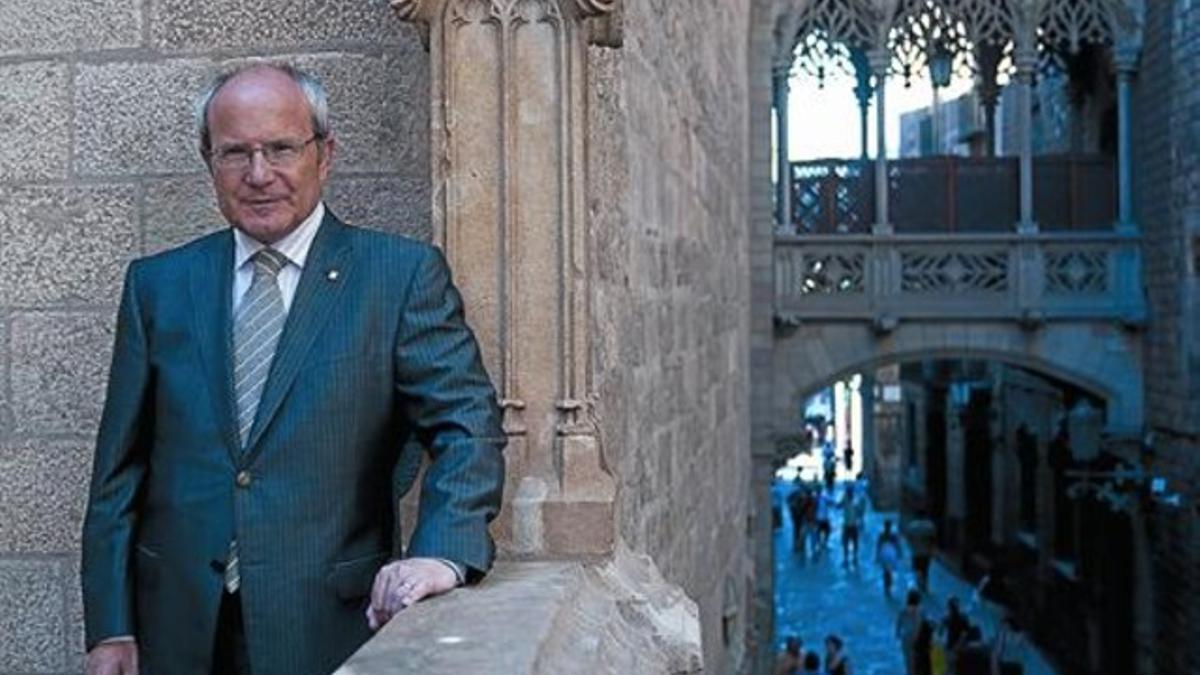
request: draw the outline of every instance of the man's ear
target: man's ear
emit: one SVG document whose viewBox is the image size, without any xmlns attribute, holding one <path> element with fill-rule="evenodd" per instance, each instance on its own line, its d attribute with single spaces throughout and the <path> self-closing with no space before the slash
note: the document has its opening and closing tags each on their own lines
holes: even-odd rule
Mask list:
<svg viewBox="0 0 1200 675">
<path fill-rule="evenodd" d="M 320 141 L 317 148 L 319 165 L 320 176 L 322 181 L 326 180 L 331 169 L 336 152 L 336 138 L 331 134 Z"/>
</svg>

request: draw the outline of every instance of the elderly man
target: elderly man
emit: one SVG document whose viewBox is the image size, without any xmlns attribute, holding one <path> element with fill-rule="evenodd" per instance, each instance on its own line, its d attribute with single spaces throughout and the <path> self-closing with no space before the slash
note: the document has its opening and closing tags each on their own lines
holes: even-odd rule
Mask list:
<svg viewBox="0 0 1200 675">
<path fill-rule="evenodd" d="M 313 77 L 289 67 L 258 64 L 218 77 L 199 105 L 200 151 L 210 170 L 219 207 L 232 228 L 131 264 L 125 278 L 107 399 L 99 433 L 83 540 L 83 576 L 89 674 L 172 673 L 282 675 L 330 672 L 401 608 L 484 575 L 495 554 L 487 529 L 501 502 L 504 439 L 496 400 L 443 257 L 432 246 L 343 224 L 320 202 L 335 152 L 324 91 Z M 392 473 L 410 436 L 428 449 L 432 459 L 423 486 L 421 512 L 404 558 L 392 561 L 396 490 Z"/>
</svg>

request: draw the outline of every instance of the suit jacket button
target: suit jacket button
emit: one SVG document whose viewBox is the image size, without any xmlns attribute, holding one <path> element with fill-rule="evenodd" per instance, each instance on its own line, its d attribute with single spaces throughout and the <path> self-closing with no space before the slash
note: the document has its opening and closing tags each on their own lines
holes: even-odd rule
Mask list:
<svg viewBox="0 0 1200 675">
<path fill-rule="evenodd" d="M 237 486 L 243 488 L 249 487 L 252 481 L 252 477 L 249 471 L 243 470 L 237 473 L 235 480 Z"/>
</svg>

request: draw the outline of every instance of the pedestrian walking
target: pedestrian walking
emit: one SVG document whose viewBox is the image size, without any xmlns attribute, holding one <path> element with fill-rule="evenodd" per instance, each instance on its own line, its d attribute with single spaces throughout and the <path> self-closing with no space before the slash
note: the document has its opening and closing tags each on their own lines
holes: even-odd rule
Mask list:
<svg viewBox="0 0 1200 675">
<path fill-rule="evenodd" d="M 787 507 L 791 517 L 793 529 L 793 549 L 803 552 L 804 544 L 803 510 L 807 492 L 806 488 L 799 476 L 797 476 L 794 489 L 786 498 Z"/>
<path fill-rule="evenodd" d="M 1025 638 L 1014 616 L 1010 613 L 1006 615 L 1002 622 L 992 646 L 990 664 L 990 675 L 1024 675 L 1024 654 L 1026 645 Z"/>
<path fill-rule="evenodd" d="M 777 658 L 774 670 L 774 675 L 798 675 L 801 673 L 802 659 L 802 640 L 797 636 L 788 636 L 785 641 L 785 646 L 783 650 Z"/>
<path fill-rule="evenodd" d="M 816 497 L 816 520 L 819 542 L 818 553 L 822 554 L 828 549 L 828 541 L 832 531 L 831 519 L 833 510 L 836 504 L 834 497 L 833 488 L 827 485 L 825 491 L 819 493 Z"/>
<path fill-rule="evenodd" d="M 905 605 L 897 614 L 894 632 L 896 637 L 899 642 L 905 665 L 907 675 L 917 675 L 916 652 L 919 633 L 925 620 L 921 608 L 921 593 L 915 589 L 911 589 L 907 595 Z"/>
<path fill-rule="evenodd" d="M 855 569 L 858 569 L 859 553 L 859 542 L 860 534 L 864 524 L 866 508 L 865 497 L 859 495 L 854 483 L 847 483 L 843 497 L 840 503 L 843 517 L 842 539 L 843 555 L 843 567 L 849 567 L 852 563 Z"/>
<path fill-rule="evenodd" d="M 855 451 L 852 445 L 848 443 L 843 451 L 843 461 L 847 474 L 852 474 L 853 470 L 853 459 Z"/>
<path fill-rule="evenodd" d="M 962 612 L 959 599 L 952 595 L 947 601 L 947 613 L 941 623 L 946 661 L 946 674 L 953 675 L 959 673 L 959 664 L 962 654 L 971 632 L 971 624 L 967 615 Z"/>
<path fill-rule="evenodd" d="M 851 675 L 852 671 L 849 658 L 846 653 L 843 640 L 836 635 L 831 634 L 825 638 L 826 653 L 825 668 L 827 675 Z"/>
<path fill-rule="evenodd" d="M 837 459 L 832 441 L 826 441 L 823 447 L 823 466 L 825 486 L 828 491 L 832 491 L 835 487 L 837 463 Z"/>
<path fill-rule="evenodd" d="M 885 596 L 891 600 L 895 569 L 897 568 L 901 553 L 900 539 L 894 531 L 892 521 L 889 519 L 884 521 L 884 530 L 879 536 L 876 543 L 876 562 L 882 568 L 883 583 Z"/>
<path fill-rule="evenodd" d="M 923 593 L 928 593 L 928 577 L 929 569 L 936 542 L 936 527 L 924 509 L 919 509 L 916 517 L 908 523 L 905 529 L 905 533 L 911 553 L 912 564 L 918 587 Z"/>
</svg>

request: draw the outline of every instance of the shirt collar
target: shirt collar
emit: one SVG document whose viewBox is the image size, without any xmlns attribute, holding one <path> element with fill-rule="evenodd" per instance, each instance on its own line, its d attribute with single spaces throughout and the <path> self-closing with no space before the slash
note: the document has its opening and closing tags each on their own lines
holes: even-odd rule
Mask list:
<svg viewBox="0 0 1200 675">
<path fill-rule="evenodd" d="M 298 268 L 303 269 L 313 241 L 325 214 L 325 209 L 322 202 L 318 202 L 312 213 L 295 229 L 286 236 L 275 243 L 272 248 L 284 255 L 290 263 Z M 239 269 L 256 253 L 267 246 L 234 227 L 235 245 L 235 269 Z"/>
</svg>

